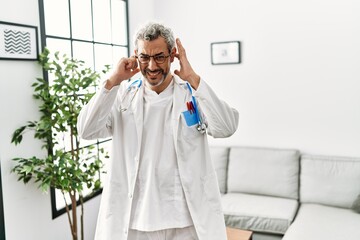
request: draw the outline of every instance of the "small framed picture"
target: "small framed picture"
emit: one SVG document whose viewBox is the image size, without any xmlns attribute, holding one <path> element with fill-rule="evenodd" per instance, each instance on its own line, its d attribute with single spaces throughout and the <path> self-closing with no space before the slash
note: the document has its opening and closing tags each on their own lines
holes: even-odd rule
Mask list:
<svg viewBox="0 0 360 240">
<path fill-rule="evenodd" d="M 213 65 L 224 64 L 237 64 L 241 63 L 241 43 L 238 41 L 229 41 L 225 42 L 217 42 L 211 43 L 211 62 Z"/>
<path fill-rule="evenodd" d="M 38 60 L 38 35 L 36 26 L 32 26 L 12 23 L 4 22 L 0 22 L 0 60 Z"/>
</svg>

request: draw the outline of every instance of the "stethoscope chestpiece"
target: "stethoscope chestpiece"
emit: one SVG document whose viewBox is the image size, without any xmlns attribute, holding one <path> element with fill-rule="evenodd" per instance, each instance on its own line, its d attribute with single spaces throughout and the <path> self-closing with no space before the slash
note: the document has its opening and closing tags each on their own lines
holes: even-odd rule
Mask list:
<svg viewBox="0 0 360 240">
<path fill-rule="evenodd" d="M 200 123 L 202 124 L 199 123 L 197 127 L 197 130 L 201 133 L 203 134 L 206 133 L 206 129 L 207 127 L 205 123 Z"/>
</svg>

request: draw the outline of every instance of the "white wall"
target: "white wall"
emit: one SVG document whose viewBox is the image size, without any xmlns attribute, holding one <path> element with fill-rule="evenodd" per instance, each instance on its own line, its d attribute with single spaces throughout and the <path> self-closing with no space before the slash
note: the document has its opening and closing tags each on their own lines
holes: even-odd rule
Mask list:
<svg viewBox="0 0 360 240">
<path fill-rule="evenodd" d="M 129 12 L 129 25 L 130 51 L 130 55 L 132 55 L 134 50 L 133 36 L 139 27 L 140 27 L 146 22 L 153 20 L 154 18 L 155 7 L 154 0 L 145 0 L 147 1 L 139 0 L 130 0 L 129 2 L 128 0 Z"/>
<path fill-rule="evenodd" d="M 210 141 L 215 145 L 243 145 L 296 148 L 304 152 L 314 154 L 329 154 L 351 156 L 360 156 L 360 72 L 359 68 L 360 44 L 360 2 L 353 0 L 309 0 L 299 1 L 277 0 L 273 1 L 261 0 L 196 0 L 184 0 L 180 2 L 171 0 L 155 0 L 156 18 L 172 27 L 180 38 L 188 53 L 188 57 L 194 68 L 209 82 L 222 98 L 240 111 L 240 125 L 235 135 L 228 139 Z M 242 41 L 242 63 L 238 65 L 212 66 L 210 60 L 210 42 L 237 40 Z"/>
</svg>

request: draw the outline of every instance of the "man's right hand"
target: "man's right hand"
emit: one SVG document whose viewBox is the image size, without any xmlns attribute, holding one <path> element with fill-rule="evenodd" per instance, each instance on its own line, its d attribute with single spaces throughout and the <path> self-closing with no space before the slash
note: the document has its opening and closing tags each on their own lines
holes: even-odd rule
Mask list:
<svg viewBox="0 0 360 240">
<path fill-rule="evenodd" d="M 136 58 L 132 56 L 133 57 L 127 58 L 121 58 L 116 67 L 110 78 L 106 81 L 105 88 L 109 90 L 113 87 L 118 85 L 123 81 L 129 79 L 140 71 L 138 67 L 138 63 Z"/>
</svg>

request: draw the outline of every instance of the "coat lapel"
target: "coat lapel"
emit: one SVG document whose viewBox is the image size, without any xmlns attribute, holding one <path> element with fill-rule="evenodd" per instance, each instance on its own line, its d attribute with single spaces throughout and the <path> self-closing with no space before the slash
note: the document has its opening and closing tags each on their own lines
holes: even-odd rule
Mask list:
<svg viewBox="0 0 360 240">
<path fill-rule="evenodd" d="M 185 82 L 178 78 L 174 76 L 173 81 L 174 79 L 174 85 L 173 106 L 173 117 L 172 115 L 173 123 L 173 132 L 175 147 L 177 146 L 177 140 L 178 130 L 181 114 L 182 112 L 186 110 L 186 101 L 187 93 L 186 89 L 187 87 Z"/>
<path fill-rule="evenodd" d="M 144 81 L 134 98 L 133 103 L 131 106 L 134 117 L 137 134 L 138 148 L 140 148 L 142 139 L 143 123 L 143 103 L 144 85 Z"/>
</svg>

